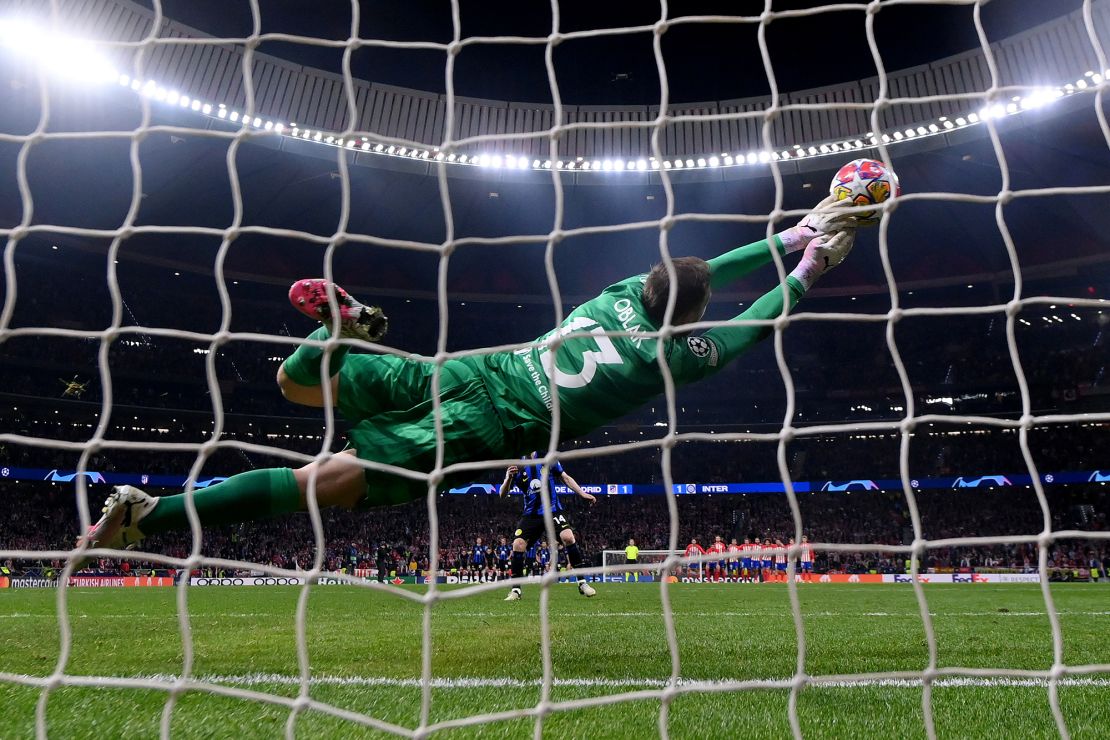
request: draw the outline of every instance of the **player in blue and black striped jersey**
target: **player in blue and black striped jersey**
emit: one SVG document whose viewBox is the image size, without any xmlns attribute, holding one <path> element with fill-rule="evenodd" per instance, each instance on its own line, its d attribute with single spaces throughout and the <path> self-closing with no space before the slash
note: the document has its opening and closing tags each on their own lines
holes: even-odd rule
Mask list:
<svg viewBox="0 0 1110 740">
<path fill-rule="evenodd" d="M 524 575 L 525 553 L 529 546 L 540 538 L 545 532 L 545 510 L 542 497 L 543 466 L 533 451 L 530 456 L 523 458 L 523 465 L 509 466 L 499 491 L 502 497 L 515 487 L 522 492 L 523 512 L 514 534 L 511 568 L 512 576 L 516 578 Z M 591 504 L 596 503 L 596 498 L 582 489 L 579 485 L 564 469 L 560 463 L 556 462 L 548 469 L 548 486 L 553 524 L 572 568 L 581 567 L 583 559 L 565 510 L 555 488 L 556 483 L 561 483 Z M 584 581 L 578 581 L 579 592 L 588 597 L 595 595 L 597 591 Z M 514 586 L 506 600 L 510 601 L 519 600 L 522 592 L 520 586 Z"/>
<path fill-rule="evenodd" d="M 480 580 L 484 580 L 485 571 L 488 565 L 489 553 L 489 548 L 483 544 L 482 538 L 478 537 L 471 551 L 470 560 L 471 579 L 475 581 Z"/>
<path fill-rule="evenodd" d="M 506 537 L 502 536 L 494 550 L 497 562 L 498 577 L 505 577 L 509 575 L 510 571 L 510 563 L 512 548 L 508 543 Z"/>
</svg>

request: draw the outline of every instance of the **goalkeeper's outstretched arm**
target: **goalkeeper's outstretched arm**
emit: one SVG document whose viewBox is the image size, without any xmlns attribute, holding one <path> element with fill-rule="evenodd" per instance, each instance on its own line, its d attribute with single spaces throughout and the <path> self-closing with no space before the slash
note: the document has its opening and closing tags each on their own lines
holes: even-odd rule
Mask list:
<svg viewBox="0 0 1110 740">
<path fill-rule="evenodd" d="M 770 322 L 783 314 L 789 300 L 787 311 L 793 308 L 805 293 L 820 276 L 843 261 L 854 244 L 855 229 L 846 229 L 830 235 L 821 234 L 807 242 L 804 255 L 798 265 L 786 278 L 785 285 L 777 285 L 762 296 L 745 311 L 731 320 L 736 321 L 758 320 Z M 762 324 L 730 325 L 717 327 L 700 336 L 688 338 L 686 342 L 676 342 L 669 360 L 676 382 L 688 383 L 711 375 L 768 336 L 774 327 L 769 323 Z M 738 260 L 750 259 L 756 248 L 767 243 L 761 242 L 734 250 L 718 259 L 725 259 L 749 249 L 749 253 L 732 258 Z M 733 263 L 725 269 L 734 269 Z"/>
<path fill-rule="evenodd" d="M 710 272 L 710 288 L 719 289 L 765 265 L 772 260 L 772 250 L 777 250 L 780 256 L 804 250 L 816 237 L 859 226 L 857 217 L 845 210 L 851 207 L 850 201 L 836 201 L 830 196 L 818 204 L 799 224 L 774 235 L 769 239 L 742 246 L 707 261 Z"/>
</svg>

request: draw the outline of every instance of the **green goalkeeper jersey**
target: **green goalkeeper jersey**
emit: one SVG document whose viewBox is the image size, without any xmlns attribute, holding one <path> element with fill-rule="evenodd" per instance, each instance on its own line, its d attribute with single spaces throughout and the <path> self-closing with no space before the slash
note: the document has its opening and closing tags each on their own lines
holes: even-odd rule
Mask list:
<svg viewBox="0 0 1110 740">
<path fill-rule="evenodd" d="M 638 408 L 664 391 L 664 381 L 657 354 L 657 342 L 664 341 L 663 358 L 678 386 L 711 375 L 770 333 L 770 325 L 720 326 L 698 336 L 673 337 L 663 340 L 647 335 L 659 328 L 647 315 L 641 297 L 645 274 L 610 285 L 597 297 L 573 310 L 559 328 L 538 339 L 535 346 L 510 353 L 504 352 L 486 356 L 479 362 L 487 387 L 501 417 L 508 427 L 550 425 L 557 392 L 562 440 L 581 436 Z M 759 241 L 710 260 L 711 287 L 718 288 L 770 261 L 772 247 L 783 253 L 782 241 L 773 236 L 773 242 Z M 784 292 L 780 284 L 764 295 L 736 319 L 774 319 L 783 312 Z M 805 291 L 800 282 L 788 276 L 786 291 L 792 307 Z M 623 332 L 623 336 L 610 336 L 606 332 Z"/>
</svg>

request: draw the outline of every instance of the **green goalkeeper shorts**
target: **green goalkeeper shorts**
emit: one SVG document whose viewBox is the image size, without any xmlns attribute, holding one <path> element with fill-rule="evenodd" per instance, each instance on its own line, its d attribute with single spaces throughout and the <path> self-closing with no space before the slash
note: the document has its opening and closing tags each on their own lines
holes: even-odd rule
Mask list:
<svg viewBox="0 0 1110 740">
<path fill-rule="evenodd" d="M 352 426 L 347 435 L 359 458 L 424 473 L 432 471 L 436 462 L 437 439 L 432 387 L 435 363 L 386 355 L 348 355 L 340 373 L 338 409 Z M 519 453 L 507 450 L 511 445 L 479 372 L 467 362 L 452 360 L 444 364 L 440 382 L 440 405 L 443 429 L 443 466 L 460 462 L 511 457 Z M 370 507 L 400 504 L 427 495 L 428 482 L 381 471 L 367 470 L 367 494 L 363 506 Z M 439 486 L 440 490 L 470 482 L 475 472 L 447 475 Z"/>
</svg>

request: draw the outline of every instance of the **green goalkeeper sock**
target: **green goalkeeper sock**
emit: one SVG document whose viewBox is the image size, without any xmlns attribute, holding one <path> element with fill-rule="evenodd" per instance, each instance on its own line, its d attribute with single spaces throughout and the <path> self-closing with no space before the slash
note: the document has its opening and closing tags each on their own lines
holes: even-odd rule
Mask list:
<svg viewBox="0 0 1110 740">
<path fill-rule="evenodd" d="M 305 344 L 298 347 L 290 357 L 286 359 L 283 365 L 286 374 L 296 383 L 303 386 L 316 386 L 321 384 L 321 362 L 324 352 L 322 348 Z M 334 376 L 340 371 L 350 347 L 346 345 L 339 345 L 331 353 L 329 372 Z M 307 339 L 316 340 L 326 340 L 331 336 L 327 327 L 321 326 L 309 335 Z"/>
<path fill-rule="evenodd" d="M 291 468 L 273 468 L 252 471 L 236 475 L 218 484 L 194 491 L 193 499 L 202 527 L 214 526 L 267 518 L 300 510 L 301 495 Z M 186 493 L 159 497 L 158 504 L 140 521 L 139 528 L 145 536 L 171 530 L 184 530 L 190 527 L 186 509 Z"/>
</svg>

